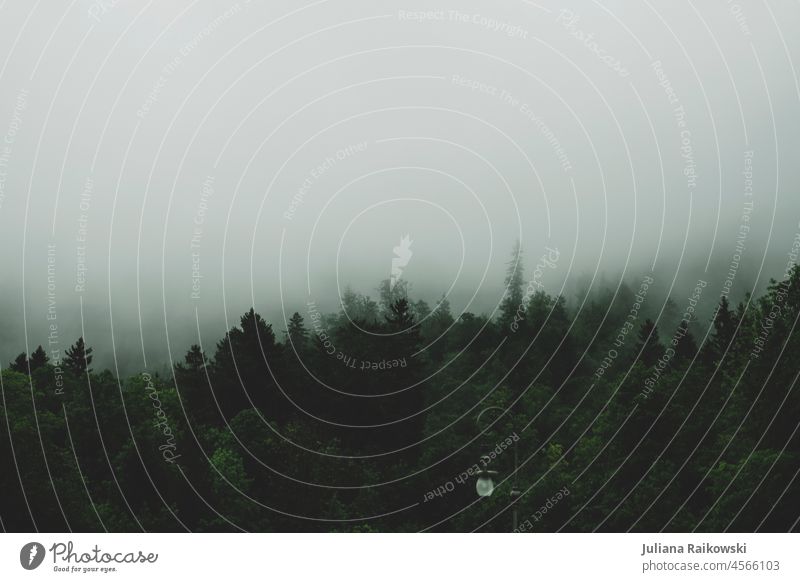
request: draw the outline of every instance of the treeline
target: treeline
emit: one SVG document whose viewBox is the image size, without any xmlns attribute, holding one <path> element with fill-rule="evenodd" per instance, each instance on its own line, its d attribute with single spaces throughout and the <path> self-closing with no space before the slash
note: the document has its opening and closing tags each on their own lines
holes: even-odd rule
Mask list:
<svg viewBox="0 0 800 582">
<path fill-rule="evenodd" d="M 799 360 L 800 267 L 756 297 L 732 306 L 723 296 L 710 321 L 692 318 L 689 299 L 658 301 L 635 286 L 595 292 L 578 305 L 526 287 L 522 269 L 511 265 L 505 282 L 507 291 L 495 317 L 470 313 L 454 316 L 445 297 L 433 305 L 413 299 L 404 283 L 382 283 L 377 301 L 348 290 L 338 314 L 322 314 L 312 302 L 277 331 L 252 309 L 208 352 L 194 344 L 167 376 L 144 372 L 124 381 L 92 367 L 92 351 L 81 338 L 55 362 L 41 347 L 19 356 L 2 371 L 0 414 L 0 519 L 6 531 L 510 531 L 512 498 L 525 531 L 784 531 L 797 528 L 800 515 Z M 478 498 L 474 480 L 482 469 L 497 471 L 493 496 Z M 717 302 L 708 286 L 693 302 Z"/>
</svg>

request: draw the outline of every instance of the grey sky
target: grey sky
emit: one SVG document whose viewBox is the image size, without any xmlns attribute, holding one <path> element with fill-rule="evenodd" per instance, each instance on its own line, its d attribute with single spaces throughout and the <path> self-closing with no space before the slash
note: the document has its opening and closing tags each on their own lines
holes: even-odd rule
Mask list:
<svg viewBox="0 0 800 582">
<path fill-rule="evenodd" d="M 0 139 L 4 139 L 0 168 L 0 293 L 0 354 L 5 362 L 23 347 L 26 324 L 31 348 L 45 341 L 48 323 L 48 244 L 54 245 L 53 295 L 61 349 L 80 335 L 81 299 L 87 338 L 106 359 L 115 345 L 125 366 L 143 367 L 140 339 L 144 335 L 149 363 L 167 361 L 167 329 L 175 359 L 196 339 L 195 310 L 199 314 L 204 342 L 214 342 L 252 303 L 282 330 L 282 311 L 301 311 L 310 294 L 324 309 L 336 309 L 337 283 L 368 294 L 391 273 L 392 248 L 410 234 L 413 255 L 402 273 L 419 296 L 431 301 L 450 289 L 455 310 L 491 311 L 502 293 L 501 282 L 514 240 L 521 238 L 529 272 L 548 246 L 560 249 L 559 264 L 542 275 L 550 292 L 573 288 L 598 268 L 612 281 L 624 270 L 634 277 L 653 266 L 688 286 L 707 268 L 725 273 L 735 250 L 743 212 L 746 164 L 752 163 L 753 206 L 738 293 L 754 285 L 757 269 L 766 256 L 766 276 L 779 276 L 800 220 L 798 189 L 798 40 L 791 23 L 799 21 L 800 6 L 751 2 L 444 2 L 401 5 L 394 2 L 79 1 L 57 7 L 14 0 L 0 8 Z"/>
</svg>

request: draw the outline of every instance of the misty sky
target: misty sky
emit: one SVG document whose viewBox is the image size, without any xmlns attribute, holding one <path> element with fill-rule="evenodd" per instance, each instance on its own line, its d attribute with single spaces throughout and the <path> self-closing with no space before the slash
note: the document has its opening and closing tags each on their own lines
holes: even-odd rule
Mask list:
<svg viewBox="0 0 800 582">
<path fill-rule="evenodd" d="M 0 4 L 0 274 L 0 356 L 4 363 L 21 350 L 44 342 L 53 309 L 62 350 L 83 332 L 106 366 L 114 348 L 121 366 L 133 370 L 178 359 L 193 342 L 214 343 L 251 304 L 281 331 L 284 319 L 311 300 L 332 311 L 344 286 L 373 295 L 379 281 L 390 277 L 394 247 L 409 234 L 412 254 L 402 273 L 416 295 L 432 302 L 447 292 L 455 311 L 491 312 L 502 297 L 502 281 L 514 242 L 521 239 L 529 275 L 546 247 L 559 249 L 559 263 L 541 274 L 547 290 L 572 294 L 586 282 L 614 286 L 654 268 L 678 297 L 701 276 L 717 294 L 736 248 L 745 202 L 753 202 L 735 296 L 781 275 L 800 220 L 798 145 L 800 93 L 796 74 L 800 5 L 750 2 L 473 2 L 402 3 L 379 1 L 270 2 L 86 0 L 58 4 L 13 0 Z M 48 296 L 48 244 L 54 261 Z"/>
</svg>

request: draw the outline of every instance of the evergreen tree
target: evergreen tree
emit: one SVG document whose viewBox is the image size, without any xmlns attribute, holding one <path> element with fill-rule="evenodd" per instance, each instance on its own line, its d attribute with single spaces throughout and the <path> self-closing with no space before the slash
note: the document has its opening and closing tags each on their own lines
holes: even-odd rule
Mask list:
<svg viewBox="0 0 800 582">
<path fill-rule="evenodd" d="M 46 354 L 41 345 L 39 345 L 32 355 L 29 361 L 30 371 L 32 373 L 43 366 L 48 363 L 49 359 Z"/>
<path fill-rule="evenodd" d="M 397 300 L 391 304 L 389 311 L 385 316 L 386 321 L 390 324 L 390 327 L 396 330 L 407 330 L 414 324 L 414 316 L 408 299 L 403 297 Z"/>
<path fill-rule="evenodd" d="M 501 327 L 501 332 L 505 334 L 510 333 L 523 324 L 525 319 L 524 290 L 524 271 L 522 261 L 522 249 L 519 241 L 517 241 L 512 253 L 512 260 L 508 263 L 506 276 L 504 281 L 505 289 L 505 294 L 500 306 L 500 312 L 499 323 Z"/>
<path fill-rule="evenodd" d="M 235 527 L 252 531 L 365 531 L 342 523 L 371 516 L 369 527 L 376 531 L 502 531 L 510 528 L 508 481 L 495 496 L 475 502 L 474 477 L 464 472 L 481 458 L 479 429 L 497 453 L 489 468 L 510 479 L 517 457 L 520 487 L 528 492 L 515 499 L 520 516 L 532 516 L 562 487 L 571 491 L 530 523 L 536 531 L 723 531 L 785 531 L 798 528 L 800 446 L 796 428 L 800 417 L 799 352 L 800 270 L 731 313 L 724 301 L 714 317 L 710 344 L 730 354 L 716 372 L 705 365 L 687 367 L 696 351 L 694 323 L 677 321 L 668 346 L 675 349 L 675 369 L 649 369 L 664 353 L 656 325 L 640 311 L 641 328 L 628 327 L 632 294 L 614 300 L 609 289 L 590 297 L 589 313 L 578 313 L 563 298 L 537 293 L 526 303 L 525 326 L 515 336 L 516 349 L 537 338 L 523 358 L 507 358 L 496 350 L 508 333 L 486 315 L 462 314 L 455 324 L 445 297 L 420 321 L 425 305 L 406 296 L 390 302 L 372 325 L 357 325 L 336 314 L 310 314 L 308 329 L 297 312 L 289 319 L 283 344 L 276 341 L 271 327 L 251 308 L 224 337 L 211 361 L 196 344 L 174 366 L 174 385 L 153 374 L 117 380 L 109 371 L 92 375 L 93 390 L 79 390 L 79 378 L 50 369 L 44 349 L 22 354 L 2 374 L 0 449 L 0 515 L 6 531 L 120 531 L 155 530 L 229 531 Z M 89 349 L 79 339 L 62 365 L 88 369 Z M 492 427 L 474 425 L 479 410 L 497 406 L 509 412 Z M 308 371 L 287 344 L 307 342 Z M 622 365 L 634 346 L 645 366 Z M 438 345 L 446 345 L 446 363 L 431 356 Z M 38 371 L 33 382 L 27 376 L 29 365 Z M 412 506 L 412 510 L 387 513 L 387 509 Z M 759 357 L 743 357 L 763 345 Z M 119 482 L 108 481 L 110 465 Z M 624 323 L 629 331 L 615 343 Z M 366 299 L 352 294 L 354 306 Z"/>
<path fill-rule="evenodd" d="M 420 299 L 413 304 L 413 311 L 416 321 L 421 321 L 426 319 L 431 313 L 430 307 L 426 301 Z"/>
<path fill-rule="evenodd" d="M 218 344 L 214 357 L 215 378 L 213 387 L 225 413 L 232 417 L 243 410 L 255 406 L 267 413 L 269 418 L 283 418 L 286 412 L 285 400 L 273 379 L 273 375 L 278 375 L 277 367 L 280 361 L 281 352 L 280 345 L 276 343 L 272 325 L 268 323 L 252 308 L 240 318 L 240 328 L 232 328 Z"/>
<path fill-rule="evenodd" d="M 176 364 L 174 368 L 176 386 L 186 410 L 193 421 L 205 424 L 211 424 L 216 422 L 218 418 L 217 406 L 214 401 L 209 387 L 208 366 L 208 359 L 199 345 L 193 344 L 184 357 L 184 362 Z"/>
<path fill-rule="evenodd" d="M 208 361 L 200 346 L 196 344 L 193 344 L 188 351 L 184 358 L 186 370 L 187 369 L 193 372 L 199 372 L 205 367 Z"/>
<path fill-rule="evenodd" d="M 661 344 L 657 327 L 651 319 L 647 319 L 641 326 L 638 335 L 638 342 L 634 351 L 634 355 L 648 368 L 654 366 L 663 353 L 663 347 Z"/>
<path fill-rule="evenodd" d="M 673 330 L 678 328 L 682 319 L 682 316 L 676 303 L 671 297 L 668 297 L 664 305 L 663 311 L 659 320 L 661 324 L 662 329 Z"/>
<path fill-rule="evenodd" d="M 348 286 L 341 298 L 342 311 L 339 317 L 339 324 L 343 325 L 350 321 L 359 322 L 360 326 L 375 324 L 378 320 L 379 305 L 368 296 L 356 293 Z"/>
<path fill-rule="evenodd" d="M 376 443 L 385 450 L 392 450 L 418 441 L 424 425 L 424 417 L 418 414 L 424 407 L 424 386 L 418 382 L 424 375 L 424 363 L 419 356 L 412 360 L 412 355 L 419 350 L 420 342 L 420 329 L 416 322 L 411 302 L 405 298 L 400 298 L 391 305 L 389 313 L 385 315 L 386 323 L 385 330 L 386 334 L 379 342 L 381 358 L 390 361 L 404 361 L 403 367 L 394 368 L 389 376 L 379 372 L 372 375 L 373 390 L 393 394 L 377 400 L 377 409 L 373 408 L 368 417 L 384 423 L 399 419 L 406 419 L 402 423 L 380 431 L 375 435 Z"/>
<path fill-rule="evenodd" d="M 695 356 L 697 352 L 697 345 L 695 340 L 688 328 L 688 322 L 682 319 L 678 326 L 678 332 L 676 336 L 677 343 L 675 349 L 676 358 L 683 360 L 691 361 Z"/>
<path fill-rule="evenodd" d="M 449 300 L 443 295 L 428 317 L 421 322 L 421 328 L 422 334 L 428 344 L 428 354 L 433 360 L 438 361 L 442 359 L 447 351 L 453 337 L 447 331 L 452 329 L 454 321 L 451 311 Z"/>
<path fill-rule="evenodd" d="M 452 324 L 454 320 L 451 310 L 450 302 L 444 294 L 443 294 L 441 298 L 437 303 L 433 311 L 433 317 L 447 324 L 448 326 Z"/>
<path fill-rule="evenodd" d="M 12 370 L 21 374 L 33 373 L 50 361 L 41 345 L 32 352 L 30 361 L 24 352 L 17 356 L 14 360 L 8 367 Z"/>
<path fill-rule="evenodd" d="M 25 374 L 29 373 L 28 363 L 28 359 L 26 353 L 22 351 L 9 366 L 10 369 L 19 373 Z"/>
<path fill-rule="evenodd" d="M 303 317 L 296 311 L 291 317 L 289 321 L 287 330 L 284 332 L 291 345 L 295 350 L 300 351 L 306 347 L 308 339 L 308 333 L 305 327 Z"/>
<path fill-rule="evenodd" d="M 378 287 L 379 299 L 379 308 L 380 312 L 386 315 L 391 311 L 391 307 L 400 299 L 408 299 L 409 295 L 409 287 L 408 283 L 405 279 L 399 278 L 393 285 L 390 279 L 386 279 L 381 282 Z"/>
<path fill-rule="evenodd" d="M 91 347 L 87 348 L 82 337 L 79 337 L 76 343 L 66 350 L 63 364 L 66 369 L 79 376 L 92 371 L 89 367 L 93 358 L 92 353 L 93 349 Z"/>
</svg>

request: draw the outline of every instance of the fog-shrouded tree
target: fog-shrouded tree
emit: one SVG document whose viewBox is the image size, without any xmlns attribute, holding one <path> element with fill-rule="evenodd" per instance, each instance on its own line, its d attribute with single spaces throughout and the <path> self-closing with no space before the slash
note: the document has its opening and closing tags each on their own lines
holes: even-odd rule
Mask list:
<svg viewBox="0 0 800 582">
<path fill-rule="evenodd" d="M 421 321 L 421 332 L 427 345 L 427 351 L 430 357 L 435 361 L 441 361 L 451 346 L 451 336 L 448 332 L 454 324 L 454 320 L 451 310 L 450 303 L 446 296 L 442 295 L 440 299 L 427 317 Z"/>
<path fill-rule="evenodd" d="M 658 329 L 652 320 L 646 319 L 639 329 L 636 346 L 634 350 L 634 354 L 645 366 L 649 368 L 654 366 L 665 351 L 660 341 Z"/>
<path fill-rule="evenodd" d="M 736 330 L 736 320 L 735 315 L 731 309 L 730 304 L 726 296 L 722 296 L 719 303 L 713 318 L 713 326 L 714 330 L 711 343 L 712 351 L 712 356 L 715 361 L 719 361 L 730 347 Z"/>
<path fill-rule="evenodd" d="M 190 415 L 193 421 L 211 424 L 218 422 L 220 418 L 209 384 L 214 381 L 209 374 L 211 369 L 208 358 L 199 345 L 193 344 L 185 354 L 183 362 L 176 363 L 174 367 L 175 383 L 186 410 Z"/>
<path fill-rule="evenodd" d="M 27 355 L 24 351 L 17 356 L 13 362 L 9 364 L 9 369 L 22 374 L 29 374 L 28 360 Z"/>
<path fill-rule="evenodd" d="M 390 279 L 385 279 L 380 282 L 378 289 L 379 300 L 377 305 L 379 313 L 385 316 L 391 312 L 391 307 L 400 299 L 408 299 L 410 292 L 410 286 L 407 280 L 400 278 L 394 281 Z"/>
<path fill-rule="evenodd" d="M 272 327 L 252 308 L 240 318 L 240 326 L 232 328 L 218 344 L 213 358 L 214 366 L 214 379 L 213 388 L 226 415 L 232 416 L 246 409 L 255 407 L 263 413 L 268 419 L 285 418 L 289 407 L 276 382 L 281 375 L 282 351 L 282 344 L 277 343 Z"/>
<path fill-rule="evenodd" d="M 75 344 L 65 351 L 65 356 L 62 363 L 65 368 L 76 375 L 82 375 L 91 371 L 90 365 L 93 359 L 93 348 L 86 346 L 83 337 L 79 337 Z"/>
<path fill-rule="evenodd" d="M 676 357 L 680 360 L 689 361 L 693 359 L 697 353 L 698 349 L 697 344 L 693 336 L 689 330 L 689 325 L 688 321 L 684 319 L 679 323 L 675 338 L 676 343 L 675 350 Z"/>
<path fill-rule="evenodd" d="M 49 358 L 44 350 L 40 344 L 34 351 L 31 355 L 29 361 L 29 366 L 31 373 L 44 366 L 49 362 Z"/>
<path fill-rule="evenodd" d="M 348 286 L 342 295 L 341 300 L 342 310 L 340 316 L 340 323 L 344 323 L 348 321 L 353 321 L 368 325 L 378 322 L 380 306 L 369 296 L 357 293 Z"/>
<path fill-rule="evenodd" d="M 523 255 L 521 243 L 517 240 L 512 253 L 512 257 L 508 264 L 504 282 L 505 294 L 500 304 L 498 321 L 501 327 L 502 333 L 509 333 L 524 325 L 525 315 L 524 278 Z"/>
<path fill-rule="evenodd" d="M 308 333 L 306 329 L 303 317 L 296 311 L 290 318 L 287 325 L 287 329 L 284 333 L 295 350 L 301 351 L 305 349 L 308 341 Z"/>
<path fill-rule="evenodd" d="M 200 345 L 192 345 L 170 374 L 143 374 L 117 379 L 109 370 L 85 376 L 90 354 L 82 340 L 69 351 L 80 373 L 65 363 L 63 374 L 41 347 L 0 371 L 0 517 L 5 531 L 378 531 L 510 531 L 509 494 L 514 480 L 523 492 L 517 502 L 520 517 L 529 516 L 533 531 L 784 531 L 798 530 L 800 445 L 796 428 L 800 416 L 799 359 L 800 266 L 755 297 L 746 296 L 733 313 L 723 301 L 698 358 L 693 323 L 681 322 L 661 339 L 654 322 L 661 305 L 643 306 L 634 324 L 629 316 L 635 293 L 625 285 L 594 290 L 582 308 L 539 290 L 525 302 L 524 323 L 514 332 L 489 313 L 453 313 L 445 296 L 426 313 L 421 298 L 407 294 L 385 302 L 369 321 L 352 321 L 335 313 L 292 314 L 279 338 L 254 308 L 248 310 L 207 357 Z M 496 452 L 487 468 L 497 471 L 496 494 L 478 500 L 473 469 L 488 451 Z M 671 347 L 676 351 L 670 366 L 658 361 Z M 352 293 L 352 307 L 374 300 Z M 479 427 L 476 416 L 487 408 L 493 411 Z M 643 365 L 630 361 L 638 353 Z"/>
</svg>

